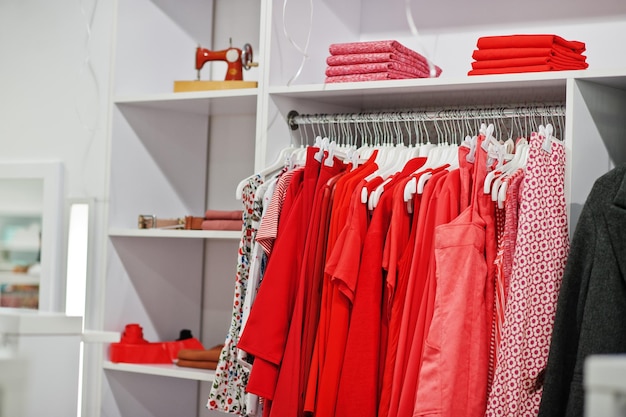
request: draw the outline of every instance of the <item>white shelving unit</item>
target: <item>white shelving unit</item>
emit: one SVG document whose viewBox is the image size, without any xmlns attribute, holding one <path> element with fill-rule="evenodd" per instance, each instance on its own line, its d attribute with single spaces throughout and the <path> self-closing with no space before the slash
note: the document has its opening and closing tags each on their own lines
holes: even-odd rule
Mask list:
<svg viewBox="0 0 626 417">
<path fill-rule="evenodd" d="M 50 413 L 51 406 L 58 415 L 75 415 L 78 402 L 76 393 L 79 389 L 80 343 L 82 328 L 82 318 L 66 316 L 65 314 L 18 308 L 1 308 L 0 313 L 0 338 L 2 342 L 0 349 L 0 389 L 3 393 L 3 399 L 0 405 L 0 414 L 16 416 L 39 415 Z M 33 397 L 39 400 L 32 401 Z"/>
<path fill-rule="evenodd" d="M 0 272 L 0 284 L 17 285 L 39 285 L 39 275 L 37 274 L 13 273 L 11 272 Z"/>
<path fill-rule="evenodd" d="M 620 416 L 624 415 L 624 403 L 626 395 L 626 359 L 623 354 L 606 354 L 602 355 L 593 355 L 588 357 L 584 365 L 585 409 L 585 416 Z"/>
<path fill-rule="evenodd" d="M 203 115 L 226 115 L 240 113 L 254 113 L 256 106 L 257 89 L 242 89 L 233 91 L 227 90 L 200 92 L 163 93 L 159 94 L 120 97 L 114 101 L 118 107 L 128 106 L 132 106 Z"/>
<path fill-rule="evenodd" d="M 403 14 L 403 2 L 375 2 L 371 0 L 315 3 L 310 45 L 300 77 L 293 78 L 304 58 L 284 35 L 283 24 L 294 42 L 304 45 L 311 15 L 307 4 L 290 4 L 283 23 L 283 2 L 276 0 L 215 2 L 212 6 L 198 0 L 187 0 L 173 8 L 163 0 L 118 0 L 116 55 L 112 92 L 107 248 L 104 290 L 94 309 L 102 318 L 100 328 L 92 329 L 91 342 L 107 342 L 128 323 L 140 323 L 147 341 L 172 340 L 186 327 L 208 347 L 223 342 L 230 322 L 239 232 L 164 230 L 136 230 L 137 214 L 151 213 L 163 218 L 202 214 L 207 209 L 242 209 L 233 192 L 239 181 L 273 162 L 282 148 L 295 141 L 286 122 L 288 113 L 345 113 L 377 110 L 438 108 L 465 106 L 501 106 L 524 103 L 562 103 L 566 104 L 567 192 L 572 226 L 595 178 L 626 159 L 626 125 L 621 121 L 626 111 L 626 58 L 600 49 L 614 41 L 610 33 L 626 33 L 626 19 L 615 19 L 615 15 L 626 14 L 626 7 L 605 1 L 593 5 L 595 20 L 584 21 L 592 9 L 577 11 L 577 21 L 566 20 L 528 25 L 529 14 L 521 13 L 518 20 L 482 0 L 474 7 L 507 17 L 506 27 L 481 24 L 481 29 L 460 25 L 453 15 L 446 25 L 448 12 L 425 24 L 424 44 L 434 51 L 433 60 L 445 70 L 441 78 L 325 85 L 323 76 L 330 43 L 393 38 L 418 51 Z M 98 362 L 83 403 L 88 415 L 125 416 L 197 416 L 220 415 L 204 408 L 214 373 L 175 367 L 112 363 L 108 361 L 107 344 L 89 343 L 85 354 Z M 472 50 L 479 35 L 518 33 L 557 33 L 567 38 L 587 41 L 592 69 L 581 71 L 467 77 Z M 251 43 L 259 67 L 243 74 L 245 79 L 259 81 L 259 88 L 172 94 L 173 81 L 194 79 L 193 58 L 197 44 L 223 50 L 231 37 L 234 46 Z M 217 62 L 203 69 L 203 78 L 222 79 L 226 64 Z"/>
<path fill-rule="evenodd" d="M 137 373 L 141 374 L 163 376 L 175 378 L 189 379 L 196 381 L 203 381 L 212 382 L 215 375 L 214 371 L 205 370 L 190 368 L 177 367 L 176 365 L 160 364 L 155 364 L 149 365 L 143 364 L 121 363 L 115 363 L 107 361 L 103 365 L 104 369 L 111 370 Z"/>
<path fill-rule="evenodd" d="M 207 239 L 234 239 L 239 240 L 241 237 L 241 232 L 237 231 L 201 230 L 195 230 L 191 231 L 185 230 L 148 229 L 110 229 L 108 233 L 110 237 L 144 237 L 148 238 L 152 237 L 173 238 Z"/>
</svg>

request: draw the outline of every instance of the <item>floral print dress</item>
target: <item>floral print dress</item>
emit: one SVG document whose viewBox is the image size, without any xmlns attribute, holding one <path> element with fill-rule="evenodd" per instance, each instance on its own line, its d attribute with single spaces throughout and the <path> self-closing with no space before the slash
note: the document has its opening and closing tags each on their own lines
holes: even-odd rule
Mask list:
<svg viewBox="0 0 626 417">
<path fill-rule="evenodd" d="M 236 347 L 240 336 L 242 322 L 243 306 L 246 295 L 247 285 L 250 268 L 250 258 L 254 241 L 254 237 L 258 228 L 262 212 L 261 204 L 255 199 L 256 190 L 264 181 L 258 174 L 249 178 L 248 183 L 244 188 L 242 199 L 244 207 L 243 212 L 243 222 L 242 237 L 239 245 L 235 288 L 231 323 L 218 363 L 215 376 L 206 406 L 211 410 L 216 410 L 239 415 L 247 416 L 245 393 L 249 372 L 245 365 L 237 360 L 237 351 Z"/>
</svg>

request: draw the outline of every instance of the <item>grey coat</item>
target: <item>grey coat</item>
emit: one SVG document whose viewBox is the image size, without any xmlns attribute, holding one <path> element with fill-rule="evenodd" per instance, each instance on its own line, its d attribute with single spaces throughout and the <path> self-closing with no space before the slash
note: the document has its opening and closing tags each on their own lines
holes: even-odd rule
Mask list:
<svg viewBox="0 0 626 417">
<path fill-rule="evenodd" d="M 591 354 L 626 352 L 626 164 L 611 170 L 596 181 L 586 201 L 575 230 L 559 296 L 539 415 L 540 417 L 583 416 L 584 410 L 583 371 L 585 358 Z"/>
</svg>

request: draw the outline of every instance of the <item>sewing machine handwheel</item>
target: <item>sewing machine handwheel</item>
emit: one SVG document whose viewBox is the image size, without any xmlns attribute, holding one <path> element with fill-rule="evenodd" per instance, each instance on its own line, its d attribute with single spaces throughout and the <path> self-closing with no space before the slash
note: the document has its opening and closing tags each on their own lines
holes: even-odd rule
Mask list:
<svg viewBox="0 0 626 417">
<path fill-rule="evenodd" d="M 242 49 L 242 54 L 241 58 L 242 62 L 242 65 L 244 69 L 248 70 L 253 66 L 253 52 L 252 47 L 249 43 L 245 43 Z"/>
</svg>

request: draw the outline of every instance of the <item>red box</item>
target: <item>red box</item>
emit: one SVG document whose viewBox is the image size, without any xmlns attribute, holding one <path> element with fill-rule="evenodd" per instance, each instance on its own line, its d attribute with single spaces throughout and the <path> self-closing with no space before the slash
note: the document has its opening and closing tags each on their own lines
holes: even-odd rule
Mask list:
<svg viewBox="0 0 626 417">
<path fill-rule="evenodd" d="M 181 340 L 162 342 L 156 342 L 152 343 L 147 341 L 143 338 L 143 332 L 141 326 L 135 323 L 126 325 L 120 343 L 112 343 L 109 350 L 110 360 L 116 363 L 168 364 L 174 363 L 180 349 L 199 349 L 204 350 L 202 343 L 197 339 L 192 337 Z"/>
</svg>

